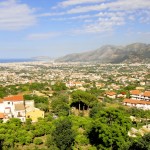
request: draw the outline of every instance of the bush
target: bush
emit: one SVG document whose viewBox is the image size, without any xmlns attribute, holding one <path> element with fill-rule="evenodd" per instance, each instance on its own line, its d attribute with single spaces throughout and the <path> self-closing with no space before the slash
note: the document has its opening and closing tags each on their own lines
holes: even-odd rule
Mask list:
<svg viewBox="0 0 150 150">
<path fill-rule="evenodd" d="M 36 145 L 40 145 L 44 143 L 43 142 L 41 138 L 35 138 L 34 141 L 35 146 Z"/>
<path fill-rule="evenodd" d="M 79 144 L 77 145 L 88 145 L 89 143 L 89 139 L 84 135 L 77 135 L 75 139 L 75 142 Z"/>
</svg>

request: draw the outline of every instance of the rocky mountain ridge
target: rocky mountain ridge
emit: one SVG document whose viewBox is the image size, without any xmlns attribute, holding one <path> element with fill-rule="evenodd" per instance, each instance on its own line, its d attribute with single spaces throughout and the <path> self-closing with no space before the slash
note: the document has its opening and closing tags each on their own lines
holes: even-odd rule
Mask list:
<svg viewBox="0 0 150 150">
<path fill-rule="evenodd" d="M 91 62 L 108 63 L 149 63 L 150 61 L 150 44 L 139 43 L 135 43 L 125 46 L 120 46 L 106 45 L 96 50 L 87 52 L 81 53 L 70 54 L 63 57 L 59 58 L 54 61 L 59 62 Z"/>
</svg>

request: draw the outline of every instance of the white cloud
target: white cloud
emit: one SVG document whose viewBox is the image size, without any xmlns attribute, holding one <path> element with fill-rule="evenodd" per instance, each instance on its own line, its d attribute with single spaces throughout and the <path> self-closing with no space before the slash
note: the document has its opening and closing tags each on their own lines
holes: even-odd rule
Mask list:
<svg viewBox="0 0 150 150">
<path fill-rule="evenodd" d="M 39 40 L 48 39 L 54 37 L 60 36 L 62 34 L 60 33 L 49 32 L 47 33 L 36 33 L 28 35 L 27 39 L 32 40 Z"/>
<path fill-rule="evenodd" d="M 68 11 L 67 12 L 67 13 L 72 14 L 87 12 L 94 11 L 98 11 L 106 9 L 112 10 L 117 11 L 115 10 L 125 11 L 134 10 L 143 9 L 147 8 L 148 10 L 150 7 L 150 0 L 119 0 L 117 1 L 104 3 L 95 5 L 85 6 L 80 6 L 73 8 Z"/>
<path fill-rule="evenodd" d="M 50 16 L 48 17 L 55 16 L 61 16 L 67 14 L 64 12 L 59 12 L 57 13 L 44 13 L 37 16 L 40 17 L 47 17 Z"/>
<path fill-rule="evenodd" d="M 84 4 L 93 3 L 97 3 L 105 1 L 106 0 L 67 0 L 65 1 L 64 1 L 58 4 L 58 6 L 66 7 L 74 5 Z"/>
<path fill-rule="evenodd" d="M 91 15 L 79 15 L 79 16 L 74 16 L 74 17 L 61 17 L 61 18 L 52 18 L 51 20 L 54 20 L 54 21 L 68 21 L 68 20 L 80 20 L 80 21 L 82 20 L 82 21 L 84 21 L 84 19 L 87 19 L 87 18 L 93 18 L 94 16 Z M 95 17 L 96 17 L 96 16 Z"/>
<path fill-rule="evenodd" d="M 120 17 L 122 17 L 126 15 L 124 12 L 102 12 L 95 14 L 91 15 L 87 14 L 88 15 L 84 14 L 86 15 L 81 15 L 70 17 L 59 17 L 53 18 L 50 20 L 59 21 L 64 21 L 73 20 L 77 20 L 85 22 L 85 20 L 87 20 L 88 18 L 88 20 L 93 18 L 106 17 L 117 17 L 115 16 Z"/>
<path fill-rule="evenodd" d="M 130 15 L 128 18 L 129 20 L 134 21 L 135 20 L 135 16 L 134 15 Z"/>
<path fill-rule="evenodd" d="M 138 14 L 140 14 L 140 22 L 146 24 L 150 24 L 150 10 L 148 11 L 149 10 L 144 10 Z"/>
<path fill-rule="evenodd" d="M 43 14 L 40 16 L 50 16 L 51 20 L 60 21 L 68 21 L 74 22 L 74 20 L 79 21 L 81 22 L 79 23 L 83 23 L 79 28 L 79 29 L 72 31 L 77 34 L 82 33 L 98 33 L 103 32 L 112 31 L 117 27 L 122 26 L 128 23 L 128 21 L 137 21 L 141 23 L 150 23 L 150 0 L 116 0 L 110 1 L 112 0 L 64 0 L 55 7 L 55 11 L 54 9 L 52 13 Z M 62 6 L 60 10 L 57 6 Z M 55 18 L 51 18 L 54 17 L 55 15 Z M 83 4 L 85 5 L 80 5 Z M 70 6 L 72 7 L 67 7 Z"/>
<path fill-rule="evenodd" d="M 87 25 L 82 29 L 80 30 L 81 34 L 82 32 L 87 33 L 98 33 L 111 31 L 113 30 L 113 26 L 114 27 L 120 26 L 125 24 L 124 18 L 123 17 L 119 17 L 113 16 L 115 17 L 103 18 L 99 18 L 97 22 L 95 23 L 94 23 Z"/>
<path fill-rule="evenodd" d="M 23 4 L 19 3 L 15 0 L 8 0 L 0 2 L 0 30 L 18 30 L 26 28 L 35 24 L 36 22 L 36 18 L 33 13 L 34 13 L 34 9 L 30 8 L 27 4 Z"/>
</svg>

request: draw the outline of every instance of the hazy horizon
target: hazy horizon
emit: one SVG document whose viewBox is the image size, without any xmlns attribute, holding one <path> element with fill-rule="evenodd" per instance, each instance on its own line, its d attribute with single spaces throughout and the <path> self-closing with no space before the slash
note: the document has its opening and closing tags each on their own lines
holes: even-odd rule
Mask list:
<svg viewBox="0 0 150 150">
<path fill-rule="evenodd" d="M 0 52 L 0 59 L 26 58 L 30 58 L 40 56 L 47 56 L 55 58 L 66 55 L 67 54 L 76 53 L 94 50 L 108 44 L 115 45 L 126 45 L 139 42 L 142 43 L 150 43 L 150 1 L 148 0 L 101 0 L 57 0 L 53 1 L 47 0 L 43 1 L 37 0 L 27 1 L 29 0 L 1 0 L 0 3 Z"/>
</svg>

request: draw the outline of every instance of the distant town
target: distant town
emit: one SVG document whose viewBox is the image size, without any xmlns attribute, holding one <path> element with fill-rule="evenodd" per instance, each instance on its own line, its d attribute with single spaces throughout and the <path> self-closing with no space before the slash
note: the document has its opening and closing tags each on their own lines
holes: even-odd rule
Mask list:
<svg viewBox="0 0 150 150">
<path fill-rule="evenodd" d="M 37 61 L 33 62 L 0 63 L 0 116 L 1 122 L 6 123 L 12 119 L 19 119 L 21 122 L 26 124 L 30 120 L 31 124 L 41 124 L 41 119 L 44 119 L 45 124 L 49 123 L 48 118 L 51 116 L 50 122 L 58 120 L 63 116 L 81 116 L 87 118 L 94 117 L 98 113 L 105 109 L 111 110 L 112 108 L 117 110 L 124 111 L 128 117 L 127 117 L 132 123 L 127 133 L 129 137 L 137 137 L 137 135 L 144 135 L 150 132 L 150 76 L 149 72 L 150 68 L 150 64 L 142 64 L 138 63 L 132 64 L 106 64 L 73 62 L 75 63 L 60 63 L 44 61 Z M 33 143 L 36 145 L 43 145 L 44 148 L 49 148 L 41 137 L 41 144 Z M 42 134 L 38 135 L 38 137 L 49 134 L 49 132 L 43 130 Z M 81 149 L 84 148 L 82 144 L 76 144 L 76 146 L 80 145 Z M 29 143 L 34 142 L 32 137 Z M 89 145 L 84 145 L 84 147 L 89 147 Z M 26 143 L 22 144 L 26 146 Z M 79 135 L 84 136 L 80 133 Z"/>
</svg>

